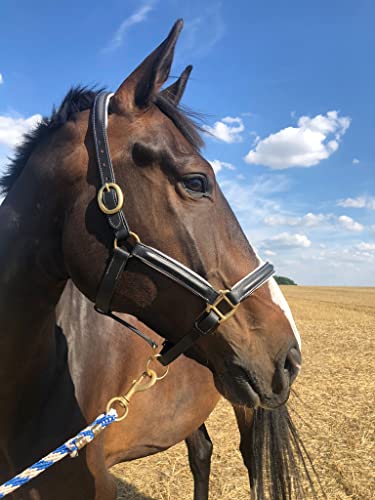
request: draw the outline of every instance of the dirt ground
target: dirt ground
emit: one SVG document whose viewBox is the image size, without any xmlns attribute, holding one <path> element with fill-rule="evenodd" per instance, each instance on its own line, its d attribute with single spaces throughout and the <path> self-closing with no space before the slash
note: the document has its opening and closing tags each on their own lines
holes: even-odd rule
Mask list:
<svg viewBox="0 0 375 500">
<path fill-rule="evenodd" d="M 283 287 L 302 337 L 304 362 L 302 371 L 295 386 L 301 400 L 291 397 L 292 414 L 301 436 L 312 457 L 328 499 L 375 499 L 375 452 L 374 448 L 375 400 L 375 288 L 349 288 L 301 287 Z M 192 499 L 193 485 L 188 465 L 186 448 L 183 443 L 167 451 L 151 457 L 114 467 L 112 471 L 119 480 L 119 500 L 143 500 Z M 249 499 L 249 489 L 246 472 L 238 450 L 238 432 L 231 406 L 222 400 L 206 423 L 214 445 L 209 499 L 222 500 L 232 499 L 241 500 Z"/>
</svg>

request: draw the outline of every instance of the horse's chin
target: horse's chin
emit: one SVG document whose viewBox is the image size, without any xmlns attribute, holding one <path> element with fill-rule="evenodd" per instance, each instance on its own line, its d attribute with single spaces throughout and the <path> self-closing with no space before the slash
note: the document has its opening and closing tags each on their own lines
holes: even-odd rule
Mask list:
<svg viewBox="0 0 375 500">
<path fill-rule="evenodd" d="M 228 401 L 234 405 L 243 406 L 254 409 L 262 405 L 260 396 L 250 382 L 245 376 L 238 376 L 234 377 L 229 374 L 221 374 L 219 375 L 214 375 L 215 386 L 218 390 Z"/>
</svg>

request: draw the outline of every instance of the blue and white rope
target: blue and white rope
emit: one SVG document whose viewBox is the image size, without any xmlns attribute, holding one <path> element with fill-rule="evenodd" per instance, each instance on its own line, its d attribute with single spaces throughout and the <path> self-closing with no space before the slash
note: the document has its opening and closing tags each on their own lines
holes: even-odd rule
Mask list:
<svg viewBox="0 0 375 500">
<path fill-rule="evenodd" d="M 112 423 L 116 421 L 117 415 L 116 410 L 112 409 L 105 414 L 102 414 L 93 422 L 74 437 L 70 439 L 62 445 L 34 464 L 0 486 L 0 498 L 3 498 L 25 484 L 68 455 L 72 457 L 76 457 L 80 448 L 76 445 L 77 441 L 83 438 L 86 446 L 89 443 L 101 432 Z M 95 426 L 95 432 L 92 430 Z"/>
</svg>

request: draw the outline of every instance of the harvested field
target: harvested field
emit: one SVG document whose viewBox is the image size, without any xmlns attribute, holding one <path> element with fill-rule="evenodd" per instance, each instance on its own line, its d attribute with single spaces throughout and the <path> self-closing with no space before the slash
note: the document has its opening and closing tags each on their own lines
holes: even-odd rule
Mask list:
<svg viewBox="0 0 375 500">
<path fill-rule="evenodd" d="M 374 358 L 375 320 L 375 288 L 284 287 L 284 292 L 290 304 L 302 337 L 304 366 L 295 388 L 301 398 L 291 397 L 290 404 L 296 425 L 312 457 L 329 500 L 356 499 L 360 500 L 375 499 L 375 454 L 374 445 L 375 411 L 375 362 Z M 193 485 L 184 444 L 180 444 L 169 451 L 144 459 L 114 467 L 112 471 L 119 479 L 119 500 L 143 500 L 192 499 Z M 242 500 L 249 499 L 247 476 L 238 451 L 238 433 L 231 406 L 222 400 L 208 421 L 207 426 L 214 445 L 210 491 L 210 499 L 231 499 Z"/>
</svg>

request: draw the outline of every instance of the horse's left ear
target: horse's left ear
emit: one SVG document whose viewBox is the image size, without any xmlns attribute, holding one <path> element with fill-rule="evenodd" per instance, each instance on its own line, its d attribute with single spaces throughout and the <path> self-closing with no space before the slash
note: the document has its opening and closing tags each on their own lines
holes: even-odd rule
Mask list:
<svg viewBox="0 0 375 500">
<path fill-rule="evenodd" d="M 185 90 L 187 82 L 193 67 L 190 65 L 185 68 L 185 69 L 178 79 L 172 84 L 168 87 L 161 91 L 161 95 L 166 98 L 173 102 L 177 107 L 181 99 Z"/>
<path fill-rule="evenodd" d="M 167 79 L 169 75 L 173 59 L 174 51 L 176 43 L 183 26 L 183 22 L 180 18 L 174 25 L 168 36 L 131 74 L 121 85 L 116 92 L 112 99 L 112 106 L 115 111 L 124 113 L 148 106 L 151 102 L 152 98 L 160 89 Z"/>
</svg>

